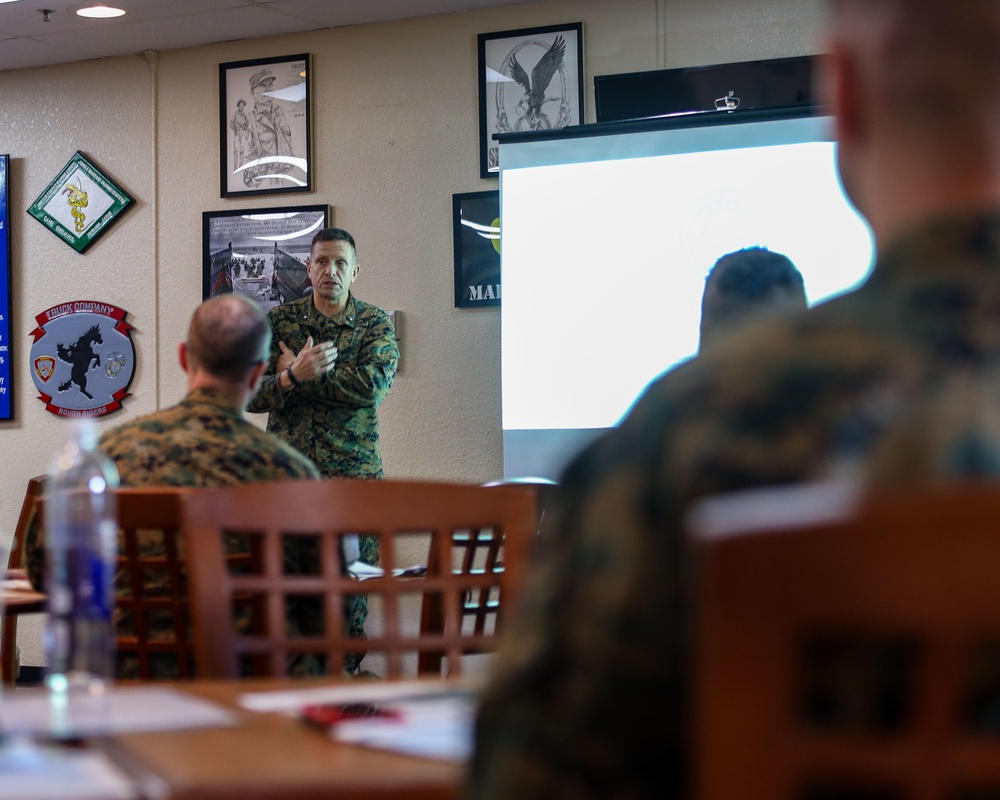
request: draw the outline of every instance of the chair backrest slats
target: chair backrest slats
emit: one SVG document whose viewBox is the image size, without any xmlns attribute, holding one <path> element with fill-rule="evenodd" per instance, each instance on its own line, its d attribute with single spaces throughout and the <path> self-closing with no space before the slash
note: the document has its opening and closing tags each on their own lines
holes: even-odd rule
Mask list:
<svg viewBox="0 0 1000 800">
<path fill-rule="evenodd" d="M 194 655 L 187 597 L 187 579 L 180 534 L 182 496 L 195 489 L 165 488 L 122 488 L 117 491 L 119 534 L 116 585 L 116 642 L 119 680 L 191 679 L 195 676 L 193 660 Z"/>
<path fill-rule="evenodd" d="M 238 674 L 240 653 L 265 654 L 267 672 L 284 675 L 289 662 L 305 654 L 327 655 L 332 673 L 346 654 L 366 651 L 385 655 L 388 678 L 403 675 L 405 656 L 418 655 L 417 670 L 439 673 L 444 659 L 451 675 L 461 672 L 461 655 L 492 649 L 494 632 L 477 618 L 483 613 L 474 608 L 471 634 L 463 624 L 469 595 L 502 597 L 492 610 L 513 604 L 536 528 L 533 492 L 518 487 L 486 488 L 472 485 L 405 481 L 328 480 L 274 483 L 212 490 L 184 499 L 184 529 L 189 554 L 198 648 L 198 662 L 202 677 L 232 677 Z M 360 581 L 348 574 L 343 559 L 342 538 L 357 535 L 377 538 L 383 575 Z M 360 594 L 378 600 L 383 631 L 363 641 L 348 638 L 343 619 L 345 605 Z M 259 543 L 263 567 L 248 575 L 225 569 L 222 542 L 236 533 Z M 311 601 L 324 617 L 322 628 L 305 633 L 290 604 Z M 251 634 L 243 633 L 238 598 L 251 599 L 264 611 Z M 408 618 L 401 610 L 410 597 L 421 603 L 420 631 L 407 630 Z M 397 577 L 393 572 L 414 566 L 403 561 L 418 548 L 427 574 Z M 306 570 L 289 570 L 288 563 L 308 551 L 316 554 Z M 261 671 L 260 661 L 254 661 L 250 671 Z M 502 552 L 504 569 L 495 568 Z"/>
<path fill-rule="evenodd" d="M 790 526 L 760 522 L 716 536 L 711 530 L 694 530 L 698 643 L 695 679 L 697 690 L 694 749 L 698 765 L 699 800 L 809 800 L 813 798 L 909 798 L 951 800 L 1000 796 L 1000 490 L 979 486 L 871 493 L 835 517 Z M 796 509 L 796 490 L 789 490 L 784 509 Z"/>
</svg>

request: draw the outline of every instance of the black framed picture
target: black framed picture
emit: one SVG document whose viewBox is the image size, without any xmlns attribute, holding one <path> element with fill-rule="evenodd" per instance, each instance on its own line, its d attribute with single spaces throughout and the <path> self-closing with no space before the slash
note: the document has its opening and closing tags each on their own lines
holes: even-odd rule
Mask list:
<svg viewBox="0 0 1000 800">
<path fill-rule="evenodd" d="M 223 63 L 219 65 L 220 97 L 220 180 L 222 197 L 313 191 L 311 113 L 311 60 L 308 53 L 288 56 Z"/>
<path fill-rule="evenodd" d="M 13 418 L 13 387 L 11 383 L 10 318 L 11 314 L 11 245 L 9 223 L 9 155 L 0 155 L 0 419 L 8 420 Z"/>
<path fill-rule="evenodd" d="M 489 190 L 469 193 L 453 194 L 454 283 L 455 287 L 455 307 L 462 308 L 499 305 L 501 300 L 499 190 Z"/>
<path fill-rule="evenodd" d="M 330 224 L 330 207 L 324 204 L 304 206 L 203 212 L 203 299 L 227 293 L 241 294 L 257 302 L 266 311 L 276 305 L 300 298 L 312 290 L 306 267 L 313 235 Z"/>
<path fill-rule="evenodd" d="M 582 23 L 577 23 L 479 34 L 478 41 L 480 128 L 480 178 L 495 176 L 499 173 L 498 145 L 493 136 L 498 133 L 552 129 L 580 124 L 584 118 Z"/>
</svg>

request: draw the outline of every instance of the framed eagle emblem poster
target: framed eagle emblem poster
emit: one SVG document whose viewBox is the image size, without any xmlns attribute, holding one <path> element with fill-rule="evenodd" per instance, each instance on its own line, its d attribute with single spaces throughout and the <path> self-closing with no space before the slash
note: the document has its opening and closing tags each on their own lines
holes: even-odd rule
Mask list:
<svg viewBox="0 0 1000 800">
<path fill-rule="evenodd" d="M 479 34 L 478 41 L 480 128 L 480 178 L 494 177 L 499 175 L 499 149 L 495 134 L 558 129 L 583 123 L 584 117 L 582 23 L 577 23 Z"/>
</svg>

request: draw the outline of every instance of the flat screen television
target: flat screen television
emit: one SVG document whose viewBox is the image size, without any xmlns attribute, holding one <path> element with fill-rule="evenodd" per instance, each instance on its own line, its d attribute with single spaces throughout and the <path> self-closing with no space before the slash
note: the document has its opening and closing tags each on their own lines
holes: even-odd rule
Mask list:
<svg viewBox="0 0 1000 800">
<path fill-rule="evenodd" d="M 502 305 L 501 309 L 502 413 L 505 480 L 533 477 L 557 479 L 568 460 L 588 441 L 619 422 L 651 380 L 697 353 L 701 293 L 707 272 L 721 255 L 754 244 L 788 255 L 802 273 L 811 305 L 858 286 L 869 273 L 874 255 L 871 231 L 844 195 L 835 169 L 836 147 L 830 137 L 832 120 L 812 108 L 761 111 L 700 113 L 627 123 L 589 125 L 549 132 L 500 136 L 500 161 Z"/>
</svg>

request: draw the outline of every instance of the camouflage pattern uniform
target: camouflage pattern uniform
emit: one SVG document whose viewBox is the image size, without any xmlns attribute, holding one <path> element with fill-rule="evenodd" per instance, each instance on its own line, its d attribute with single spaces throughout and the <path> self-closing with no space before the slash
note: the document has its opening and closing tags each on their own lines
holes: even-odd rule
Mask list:
<svg viewBox="0 0 1000 800">
<path fill-rule="evenodd" d="M 268 314 L 273 336 L 270 361 L 260 388 L 248 407 L 251 412 L 269 412 L 267 430 L 296 447 L 316 463 L 324 477 L 381 478 L 383 474 L 379 445 L 377 409 L 388 393 L 395 374 L 399 355 L 391 320 L 383 310 L 349 296 L 346 309 L 340 314 L 328 319 L 314 308 L 311 294 L 300 299 L 271 309 Z M 331 340 L 339 350 L 335 368 L 324 376 L 295 386 L 286 394 L 280 387 L 274 370 L 280 355 L 279 340 L 296 353 L 304 347 L 310 335 L 316 344 Z"/>
<path fill-rule="evenodd" d="M 379 441 L 377 409 L 387 395 L 395 375 L 399 354 L 391 318 L 381 309 L 356 299 L 351 293 L 344 312 L 329 318 L 315 310 L 311 295 L 271 309 L 267 315 L 272 328 L 271 354 L 267 370 L 256 395 L 248 407 L 251 412 L 269 412 L 267 430 L 308 455 L 318 466 L 323 477 L 383 478 Z M 280 341 L 295 353 L 302 349 L 311 335 L 314 344 L 332 341 L 339 351 L 334 369 L 321 378 L 301 383 L 286 393 L 281 388 L 274 370 L 281 354 Z M 348 624 L 352 636 L 363 637 L 368 611 L 367 596 L 349 597 Z M 360 536 L 361 560 L 377 566 L 379 556 L 377 542 L 372 536 Z"/>
<path fill-rule="evenodd" d="M 99 448 L 116 463 L 122 487 L 157 487 L 162 486 L 208 488 L 242 483 L 289 479 L 319 479 L 318 469 L 307 458 L 286 443 L 267 434 L 245 419 L 231 401 L 208 389 L 195 389 L 175 406 L 139 418 L 106 432 L 101 438 Z M 32 520 L 26 540 L 26 559 L 32 581 L 37 587 L 44 584 L 44 549 L 37 525 Z M 128 680 L 137 676 L 137 662 L 126 653 L 117 663 L 116 675 Z M 144 557 L 155 556 L 162 547 L 161 537 L 149 534 L 141 543 Z M 176 677 L 176 664 L 165 662 L 152 665 L 158 678 Z M 116 629 L 120 635 L 131 635 L 131 620 L 116 614 Z M 128 591 L 127 580 L 118 580 L 117 591 Z M 232 543 L 233 549 L 246 551 L 246 543 Z M 172 628 L 166 619 L 164 635 L 172 636 Z M 158 587 L 149 584 L 146 592 L 155 593 Z M 308 610 L 299 609 L 301 613 L 309 616 Z M 303 625 L 308 626 L 311 620 L 305 619 Z"/>
<path fill-rule="evenodd" d="M 944 219 L 911 233 L 884 252 L 863 288 L 792 317 L 755 323 L 656 381 L 621 426 L 584 451 L 566 471 L 530 576 L 520 617 L 512 620 L 480 710 L 468 798 L 669 797 L 681 793 L 688 781 L 684 751 L 690 683 L 682 516 L 694 500 L 724 491 L 846 477 L 877 486 L 983 477 L 1000 479 L 1000 215 Z"/>
<path fill-rule="evenodd" d="M 319 478 L 318 469 L 309 459 L 283 441 L 265 433 L 246 419 L 230 401 L 207 389 L 196 389 L 177 405 L 131 421 L 107 432 L 101 437 L 99 448 L 116 463 L 122 486 L 133 487 L 173 486 L 206 488 L 270 480 Z"/>
</svg>

